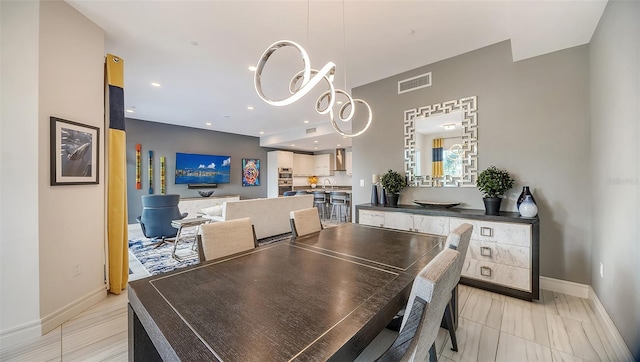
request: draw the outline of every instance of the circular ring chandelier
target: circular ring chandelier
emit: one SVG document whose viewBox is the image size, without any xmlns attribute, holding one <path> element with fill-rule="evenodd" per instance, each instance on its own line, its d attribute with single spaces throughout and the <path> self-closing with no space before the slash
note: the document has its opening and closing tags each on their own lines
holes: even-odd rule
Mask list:
<svg viewBox="0 0 640 362">
<path fill-rule="evenodd" d="M 316 102 L 316 112 L 323 115 L 329 114 L 331 124 L 335 131 L 345 137 L 355 137 L 364 133 L 372 123 L 372 113 L 371 108 L 365 100 L 352 98 L 346 91 L 335 88 L 333 84 L 336 67 L 335 63 L 329 61 L 319 70 L 311 68 L 309 56 L 302 46 L 292 41 L 286 40 L 280 40 L 270 45 L 264 52 L 258 61 L 254 75 L 254 86 L 259 97 L 268 104 L 275 106 L 284 106 L 292 104 L 308 93 L 324 79 L 330 89 L 321 94 Z M 269 98 L 263 93 L 261 80 L 262 72 L 269 58 L 279 49 L 289 46 L 297 49 L 303 61 L 304 69 L 294 75 L 289 84 L 289 90 L 290 96 L 283 99 L 275 100 Z M 336 103 L 337 94 L 347 97 L 347 101 L 343 103 L 338 112 L 338 119 L 343 122 L 350 122 L 354 116 L 356 103 L 363 105 L 368 110 L 368 119 L 366 125 L 358 132 L 347 133 L 339 127 L 333 109 Z M 326 102 L 326 106 L 322 105 Z"/>
</svg>

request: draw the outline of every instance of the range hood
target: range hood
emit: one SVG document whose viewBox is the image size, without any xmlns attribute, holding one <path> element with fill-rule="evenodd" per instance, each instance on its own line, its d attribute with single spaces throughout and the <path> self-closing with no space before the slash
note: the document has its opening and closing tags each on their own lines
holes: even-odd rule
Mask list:
<svg viewBox="0 0 640 362">
<path fill-rule="evenodd" d="M 345 148 L 339 148 L 335 150 L 335 171 L 346 171 L 346 161 L 345 156 L 346 158 Z"/>
</svg>

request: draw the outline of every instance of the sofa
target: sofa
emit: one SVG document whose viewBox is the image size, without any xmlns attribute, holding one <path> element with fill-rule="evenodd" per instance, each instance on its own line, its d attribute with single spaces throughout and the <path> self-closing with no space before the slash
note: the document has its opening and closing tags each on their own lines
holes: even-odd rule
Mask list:
<svg viewBox="0 0 640 362">
<path fill-rule="evenodd" d="M 250 217 L 255 229 L 257 239 L 262 239 L 268 237 L 291 232 L 290 219 L 290 212 L 296 210 L 304 209 L 313 207 L 313 195 L 299 195 L 287 197 L 248 199 L 247 200 L 231 201 L 224 202 L 221 206 L 202 209 L 204 216 L 214 221 L 221 221 L 232 220 L 241 218 Z"/>
</svg>

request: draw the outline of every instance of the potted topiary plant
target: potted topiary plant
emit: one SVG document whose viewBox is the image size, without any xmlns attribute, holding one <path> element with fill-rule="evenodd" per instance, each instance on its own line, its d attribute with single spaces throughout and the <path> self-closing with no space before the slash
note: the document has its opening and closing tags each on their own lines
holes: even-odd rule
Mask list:
<svg viewBox="0 0 640 362">
<path fill-rule="evenodd" d="M 499 215 L 501 200 L 505 192 L 512 188 L 514 180 L 506 170 L 502 170 L 493 165 L 484 170 L 478 175 L 477 186 L 482 193 L 486 212 L 487 215 Z"/>
<path fill-rule="evenodd" d="M 387 197 L 387 202 L 389 206 L 397 207 L 399 195 L 400 191 L 407 186 L 406 180 L 404 176 L 397 172 L 389 169 L 387 173 L 383 174 L 380 180 L 383 187 Z"/>
</svg>

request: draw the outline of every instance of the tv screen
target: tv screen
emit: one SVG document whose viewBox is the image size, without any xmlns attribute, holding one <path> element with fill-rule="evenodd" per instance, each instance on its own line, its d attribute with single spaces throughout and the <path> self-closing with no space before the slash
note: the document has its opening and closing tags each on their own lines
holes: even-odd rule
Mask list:
<svg viewBox="0 0 640 362">
<path fill-rule="evenodd" d="M 176 153 L 175 184 L 209 184 L 230 183 L 230 156 L 196 154 Z"/>
</svg>

